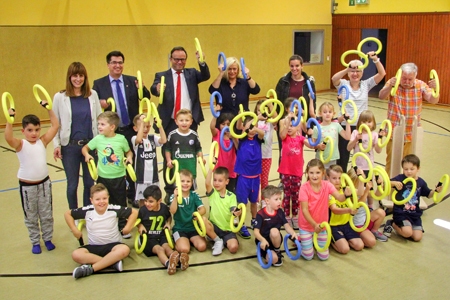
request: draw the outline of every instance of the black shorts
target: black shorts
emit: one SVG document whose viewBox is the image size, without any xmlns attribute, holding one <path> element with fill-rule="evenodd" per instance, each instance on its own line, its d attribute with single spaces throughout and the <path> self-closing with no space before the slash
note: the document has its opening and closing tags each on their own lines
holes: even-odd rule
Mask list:
<svg viewBox="0 0 450 300">
<path fill-rule="evenodd" d="M 214 232 L 223 240 L 225 246 L 227 245 L 227 241 L 231 239 L 235 239 L 237 240 L 236 234 L 230 231 L 224 231 L 222 230 L 213 223 L 211 222 L 212 223 L 214 228 Z"/>
<path fill-rule="evenodd" d="M 175 242 L 180 238 L 184 237 L 185 239 L 186 237 L 189 241 L 192 237 L 196 236 L 200 236 L 199 235 L 197 231 L 187 231 L 189 232 L 181 231 L 177 231 L 173 233 L 173 237 Z"/>
<path fill-rule="evenodd" d="M 147 242 L 143 252 L 148 257 L 156 255 L 157 254 L 153 253 L 153 248 L 158 245 L 161 246 L 166 243 L 168 243 L 167 239 L 164 233 L 163 232 L 159 238 L 151 238 L 147 239 Z M 141 238 L 141 243 L 142 241 L 142 236 Z"/>
<path fill-rule="evenodd" d="M 103 245 L 85 245 L 80 247 L 80 248 L 84 248 L 88 250 L 89 252 L 90 253 L 103 257 L 110 253 L 115 246 L 117 245 L 124 244 L 120 242 L 113 242 L 115 243 L 111 243 Z"/>
<path fill-rule="evenodd" d="M 398 227 L 411 226 L 413 230 L 420 230 L 424 233 L 423 229 L 422 222 L 420 217 L 411 217 L 404 215 L 396 215 L 398 216 L 394 216 L 393 219 L 394 222 Z"/>
<path fill-rule="evenodd" d="M 347 222 L 347 223 L 343 225 L 331 226 L 332 234 L 332 241 L 335 242 L 339 240 L 340 239 L 345 238 L 347 241 L 356 238 L 360 238 L 360 235 L 351 228 L 349 222 Z"/>
<path fill-rule="evenodd" d="M 275 250 L 275 248 L 273 244 L 271 238 L 270 240 L 270 236 L 262 236 L 268 241 L 269 245 L 269 249 L 268 250 Z M 261 249 L 261 256 L 264 257 L 266 256 L 267 252 L 267 250 L 266 250 Z M 280 248 L 283 242 L 283 237 L 280 231 L 281 245 L 280 243 Z M 258 248 L 258 246 L 259 240 L 255 239 L 255 243 Z"/>
</svg>

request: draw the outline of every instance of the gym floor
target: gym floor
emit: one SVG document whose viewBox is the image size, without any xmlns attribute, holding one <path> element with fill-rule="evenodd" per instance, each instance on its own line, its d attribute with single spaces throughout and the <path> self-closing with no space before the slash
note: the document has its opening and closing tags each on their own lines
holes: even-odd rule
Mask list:
<svg viewBox="0 0 450 300">
<path fill-rule="evenodd" d="M 143 254 L 137 256 L 133 247 L 134 238 L 125 241 L 132 249 L 129 257 L 124 260 L 124 271 L 120 274 L 107 271 L 89 277 L 76 280 L 72 277 L 72 270 L 78 266 L 71 258 L 71 252 L 79 246 L 65 223 L 63 215 L 68 208 L 65 192 L 66 181 L 61 162 L 53 160 L 51 143 L 47 149 L 47 162 L 53 184 L 54 243 L 57 248 L 49 253 L 41 242 L 44 251 L 38 255 L 31 254 L 31 246 L 24 223 L 16 176 L 19 164 L 15 154 L 2 137 L 0 159 L 4 169 L 0 186 L 0 201 L 3 213 L 0 222 L 2 241 L 0 249 L 0 299 L 90 299 L 96 297 L 107 299 L 137 298 L 147 295 L 153 298 L 216 299 L 254 299 L 264 297 L 300 297 L 304 299 L 380 299 L 384 298 L 403 299 L 447 298 L 450 290 L 447 284 L 449 273 L 447 252 L 450 247 L 450 231 L 434 224 L 435 218 L 450 221 L 450 200 L 432 206 L 432 199 L 425 200 L 430 206 L 424 213 L 422 219 L 425 232 L 423 240 L 417 243 L 401 238 L 394 233 L 387 243 L 378 242 L 375 248 L 341 255 L 330 249 L 329 261 L 322 262 L 315 258 L 308 262 L 303 259 L 292 261 L 285 256 L 283 267 L 262 269 L 256 260 L 254 240 L 239 239 L 240 247 L 237 254 L 232 255 L 225 249 L 221 256 L 213 257 L 210 249 L 202 253 L 192 250 L 190 254 L 190 269 L 169 276 L 156 257 L 148 258 Z M 450 110 L 445 107 L 434 105 L 425 105 L 422 112 L 422 125 L 424 129 L 421 175 L 432 188 L 444 173 L 449 173 L 450 162 L 446 146 L 450 144 Z M 369 107 L 375 114 L 378 125 L 386 118 L 387 102 L 370 97 Z M 204 107 L 205 121 L 200 128 L 199 134 L 204 149 L 208 151 L 210 143 L 209 126 L 211 115 L 208 107 Z M 275 185 L 279 183 L 277 170 L 278 148 L 275 136 L 273 147 L 273 161 L 269 180 Z M 330 101 L 337 106 L 334 93 L 326 92 L 317 95 L 318 106 L 324 101 Z M 200 172 L 197 182 L 199 195 L 205 196 L 204 179 Z M 385 152 L 375 156 L 376 164 L 385 165 Z M 305 163 L 314 157 L 314 151 L 305 148 Z M 20 128 L 15 128 L 15 137 L 22 138 Z M 204 204 L 208 207 L 208 199 L 203 197 Z"/>
</svg>

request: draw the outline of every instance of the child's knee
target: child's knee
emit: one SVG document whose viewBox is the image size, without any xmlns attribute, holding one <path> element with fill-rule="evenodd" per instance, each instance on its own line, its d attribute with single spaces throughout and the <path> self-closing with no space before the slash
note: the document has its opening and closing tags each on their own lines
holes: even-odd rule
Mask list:
<svg viewBox="0 0 450 300">
<path fill-rule="evenodd" d="M 239 245 L 237 242 L 237 240 L 233 241 L 229 240 L 228 242 L 227 240 L 227 245 L 226 245 L 228 250 L 233 254 L 237 253 Z"/>
</svg>

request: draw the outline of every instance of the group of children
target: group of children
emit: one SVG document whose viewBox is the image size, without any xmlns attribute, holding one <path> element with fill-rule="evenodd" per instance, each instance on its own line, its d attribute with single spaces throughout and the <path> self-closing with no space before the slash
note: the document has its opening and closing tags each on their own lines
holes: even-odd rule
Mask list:
<svg viewBox="0 0 450 300">
<path fill-rule="evenodd" d="M 199 212 L 205 224 L 207 239 L 214 242 L 212 255 L 220 255 L 225 246 L 231 253 L 237 253 L 239 246 L 236 234 L 231 231 L 229 219 L 241 218 L 241 211 L 237 208 L 239 203 L 246 205 L 250 201 L 251 221 L 256 243 L 260 242 L 264 257 L 271 250 L 273 255 L 273 265 L 282 266 L 280 227 L 284 228 L 292 237 L 301 241 L 303 257 L 308 261 L 314 257 L 313 236 L 317 232 L 319 246 L 324 247 L 327 232 L 321 226 L 322 222 L 330 222 L 333 238 L 332 247 L 340 253 L 347 253 L 351 247 L 356 250 L 374 246 L 377 239 L 381 241 L 388 240 L 378 230 L 386 215 L 382 209 L 373 210 L 368 217 L 362 209 L 356 210 L 348 206 L 346 199 L 351 191 L 347 188 L 340 194 L 342 169 L 333 163 L 337 157 L 333 154 L 328 168 L 317 158 L 308 162 L 305 173 L 308 179 L 302 186 L 303 166 L 303 146 L 325 151 L 323 143 L 313 147 L 301 133 L 302 129 L 306 132 L 305 125 L 293 125 L 294 115 L 289 110 L 292 99 L 287 98 L 285 116 L 278 124 L 283 147 L 279 169 L 283 190 L 270 185 L 259 176 L 269 171 L 264 163 L 262 145 L 271 146 L 273 126 L 267 123 L 267 117 L 260 113 L 258 103 L 255 110 L 258 114 L 258 125 L 253 127 L 251 116 L 238 121 L 236 128 L 246 133 L 239 141 L 226 132 L 223 143 L 227 146 L 234 144 L 230 152 L 220 148 L 218 161 L 214 169 L 207 172 L 205 186 L 210 205 L 209 218 L 205 218 L 206 210 L 199 196 L 194 190 L 198 157 L 204 160 L 198 134 L 190 129 L 192 118 L 190 110 L 182 109 L 177 112 L 175 121 L 178 127 L 166 137 L 164 130 L 160 127 L 160 135 L 149 134 L 150 124 L 142 113 L 134 118 L 136 135 L 132 140 L 135 154 L 136 184 L 136 200 L 141 200 L 139 211 L 126 207 L 125 163 L 132 163 L 133 154 L 124 137 L 115 133 L 120 119 L 115 112 L 104 112 L 97 117 L 99 134 L 82 148 L 87 163 L 94 158 L 89 154 L 89 150 L 98 150 L 98 180 L 91 190 L 91 206 L 68 210 L 64 218 L 77 240 L 83 235 L 76 225 L 76 220 L 85 219 L 90 243 L 75 250 L 72 255 L 74 261 L 82 265 L 73 271 L 74 278 L 83 277 L 110 266 L 121 272 L 123 259 L 130 253 L 129 247 L 122 243 L 122 237 L 128 237 L 138 217 L 141 221 L 137 228 L 140 235 L 147 234 L 147 243 L 143 252 L 148 256 L 156 255 L 170 274 L 174 274 L 180 263 L 183 271 L 189 267 L 189 254 L 191 245 L 200 252 L 207 250 L 207 242 L 196 230 L 193 224 L 194 212 Z M 50 109 L 51 128 L 41 138 L 39 118 L 27 115 L 23 120 L 24 140 L 13 138 L 11 123 L 6 125 L 5 136 L 8 144 L 16 150 L 21 164 L 18 175 L 26 222 L 35 255 L 41 252 L 39 225 L 47 249 L 52 251 L 55 247 L 52 242 L 53 222 L 51 203 L 51 188 L 46 161 L 45 147 L 56 134 L 58 123 Z M 410 177 L 418 181 L 416 194 L 407 205 L 394 205 L 394 219 L 388 221 L 384 231 L 392 226 L 401 235 L 418 241 L 422 238 L 421 212 L 418 202 L 420 196 L 432 197 L 433 192 L 418 175 L 420 161 L 415 155 L 409 155 L 401 162 L 405 173 L 392 179 L 393 186 L 400 190 L 399 197 L 406 197 L 411 188 L 402 184 L 403 179 Z M 364 111 L 357 124 L 367 124 L 372 132 L 352 132 L 333 125 L 334 107 L 328 101 L 319 107 L 323 137 L 328 136 L 337 142 L 339 134 L 350 140 L 349 149 L 360 151 L 357 141 L 362 139 L 363 145 L 367 146 L 367 135 L 372 134 L 376 123 L 372 112 Z M 159 184 L 155 148 L 166 143 L 167 166 L 172 169 L 174 160 L 178 160 L 181 191 L 176 187 L 168 205 L 163 203 Z M 357 188 L 359 201 L 368 201 L 371 181 L 365 186 L 358 181 L 358 175 L 367 176 L 367 166 L 357 161 L 358 169 L 348 171 Z M 230 125 L 233 115 L 223 114 L 213 119 L 210 126 L 213 140 L 219 141 L 222 128 Z M 371 218 L 368 229 L 358 234 L 348 224 L 352 214 L 356 226 L 362 227 L 366 218 Z M 172 230 L 175 247 L 171 250 L 165 230 Z M 238 234 L 248 240 L 251 235 L 244 224 Z M 328 259 L 328 250 L 316 253 L 320 260 Z M 261 197 L 264 207 L 258 211 L 257 205 Z M 317 138 L 317 126 L 311 138 Z M 380 152 L 375 142 L 372 148 Z M 369 156 L 373 163 L 373 149 Z M 182 201 L 177 200 L 180 193 Z"/>
</svg>

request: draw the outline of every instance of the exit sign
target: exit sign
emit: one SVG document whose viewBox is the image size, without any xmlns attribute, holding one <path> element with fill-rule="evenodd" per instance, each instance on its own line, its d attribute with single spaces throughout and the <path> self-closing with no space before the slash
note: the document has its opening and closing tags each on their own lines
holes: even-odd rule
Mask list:
<svg viewBox="0 0 450 300">
<path fill-rule="evenodd" d="M 364 5 L 369 4 L 369 0 L 354 0 L 356 1 L 356 5 Z"/>
</svg>

